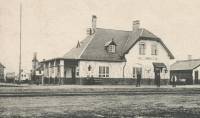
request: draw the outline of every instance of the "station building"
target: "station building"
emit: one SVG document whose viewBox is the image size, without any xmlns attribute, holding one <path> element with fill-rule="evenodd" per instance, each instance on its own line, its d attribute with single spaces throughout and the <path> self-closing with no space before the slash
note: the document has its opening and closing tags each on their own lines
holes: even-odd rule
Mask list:
<svg viewBox="0 0 200 118">
<path fill-rule="evenodd" d="M 140 27 L 140 20 L 133 21 L 132 30 L 128 31 L 121 30 L 100 28 L 96 27 L 97 17 L 92 15 L 92 27 L 87 29 L 87 35 L 85 39 L 77 43 L 77 45 L 64 55 L 61 57 L 50 59 L 43 61 L 44 77 L 45 82 L 55 81 L 62 84 L 135 84 L 137 74 L 141 74 L 142 78 L 142 84 L 157 84 L 158 80 L 162 84 L 168 84 L 170 76 L 170 67 L 171 61 L 175 58 L 171 52 L 160 38 L 146 29 Z"/>
</svg>

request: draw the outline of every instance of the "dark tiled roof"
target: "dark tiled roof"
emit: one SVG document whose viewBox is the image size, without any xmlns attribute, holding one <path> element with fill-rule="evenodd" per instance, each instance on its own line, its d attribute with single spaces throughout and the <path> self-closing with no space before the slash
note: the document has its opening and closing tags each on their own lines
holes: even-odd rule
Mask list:
<svg viewBox="0 0 200 118">
<path fill-rule="evenodd" d="M 199 66 L 200 66 L 200 59 L 194 59 L 192 60 L 184 60 L 178 61 L 171 65 L 170 70 L 192 70 Z"/>
<path fill-rule="evenodd" d="M 126 31 L 109 29 L 97 28 L 95 34 L 92 35 L 87 37 L 81 43 L 79 48 L 75 47 L 73 48 L 67 53 L 63 56 L 63 58 L 68 59 L 77 59 L 90 60 L 109 61 L 125 61 L 124 55 L 128 53 L 128 52 L 136 43 L 138 41 L 142 38 L 147 38 L 158 41 L 161 43 L 168 53 L 171 59 L 175 58 L 174 57 L 167 47 L 164 44 L 161 39 L 156 36 L 152 33 L 145 29 L 139 29 L 133 32 L 134 31 Z M 116 47 L 116 53 L 108 53 L 105 49 L 105 44 L 111 41 L 113 39 L 117 46 Z"/>
<path fill-rule="evenodd" d="M 5 67 L 0 61 L 0 68 L 5 68 Z"/>
<path fill-rule="evenodd" d="M 98 28 L 96 31 L 96 32 L 93 39 L 89 44 L 81 56 L 81 59 L 90 60 L 100 60 L 105 61 L 103 60 L 110 61 L 125 61 L 123 60 L 125 59 L 121 58 L 122 54 L 122 50 L 124 42 L 128 39 L 129 33 L 128 31 L 113 30 L 107 29 L 102 29 Z M 116 53 L 108 53 L 105 49 L 105 47 L 104 47 L 106 43 L 112 40 L 112 37 L 117 45 L 116 48 Z"/>
<path fill-rule="evenodd" d="M 92 40 L 93 36 L 94 35 L 89 35 L 91 36 L 88 36 L 83 40 L 80 42 L 80 47 L 77 48 L 77 46 L 73 48 L 63 56 L 63 58 L 72 59 L 80 59 L 80 57 L 83 52 L 91 40 Z"/>
</svg>

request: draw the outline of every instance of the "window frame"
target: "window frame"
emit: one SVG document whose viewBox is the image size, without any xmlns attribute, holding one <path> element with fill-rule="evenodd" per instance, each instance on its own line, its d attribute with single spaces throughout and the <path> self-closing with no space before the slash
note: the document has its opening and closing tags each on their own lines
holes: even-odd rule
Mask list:
<svg viewBox="0 0 200 118">
<path fill-rule="evenodd" d="M 132 76 L 133 78 L 137 78 L 138 71 L 140 73 L 141 73 L 142 76 L 142 67 L 133 67 L 132 70 Z"/>
<path fill-rule="evenodd" d="M 140 42 L 139 45 L 139 55 L 145 55 L 146 49 L 146 44 L 144 42 Z"/>
<path fill-rule="evenodd" d="M 113 53 L 117 52 L 116 51 L 116 46 L 112 44 L 113 45 L 109 45 L 107 49 L 108 49 L 108 52 Z"/>
<path fill-rule="evenodd" d="M 80 75 L 80 69 L 78 68 L 76 68 L 76 76 L 79 77 Z"/>
<path fill-rule="evenodd" d="M 110 74 L 109 66 L 99 66 L 99 77 L 104 78 L 108 78 Z"/>
<path fill-rule="evenodd" d="M 152 44 L 151 47 L 151 55 L 158 55 L 158 48 L 157 44 Z"/>
</svg>

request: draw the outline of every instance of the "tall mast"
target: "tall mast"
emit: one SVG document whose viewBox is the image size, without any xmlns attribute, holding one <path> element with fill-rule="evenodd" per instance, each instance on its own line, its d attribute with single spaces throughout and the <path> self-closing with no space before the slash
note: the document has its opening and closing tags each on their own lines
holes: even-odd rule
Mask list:
<svg viewBox="0 0 200 118">
<path fill-rule="evenodd" d="M 19 78 L 18 79 L 20 80 L 18 80 L 20 84 L 21 78 L 21 42 L 22 38 L 21 40 L 22 36 L 22 27 L 21 29 L 22 23 L 22 4 L 20 0 L 20 48 L 19 61 Z"/>
</svg>

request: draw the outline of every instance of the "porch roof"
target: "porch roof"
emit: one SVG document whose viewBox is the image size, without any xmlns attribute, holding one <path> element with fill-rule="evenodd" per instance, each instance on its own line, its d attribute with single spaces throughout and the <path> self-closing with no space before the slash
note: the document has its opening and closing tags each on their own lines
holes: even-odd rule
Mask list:
<svg viewBox="0 0 200 118">
<path fill-rule="evenodd" d="M 153 64 L 154 68 L 166 68 L 166 65 L 163 63 L 156 63 L 154 62 Z"/>
<path fill-rule="evenodd" d="M 52 62 L 58 60 L 64 60 L 64 65 L 71 66 L 79 65 L 78 64 L 78 59 L 69 59 L 61 58 L 57 57 L 59 58 L 54 58 L 46 60 L 41 61 L 40 63 L 45 63 Z"/>
</svg>

